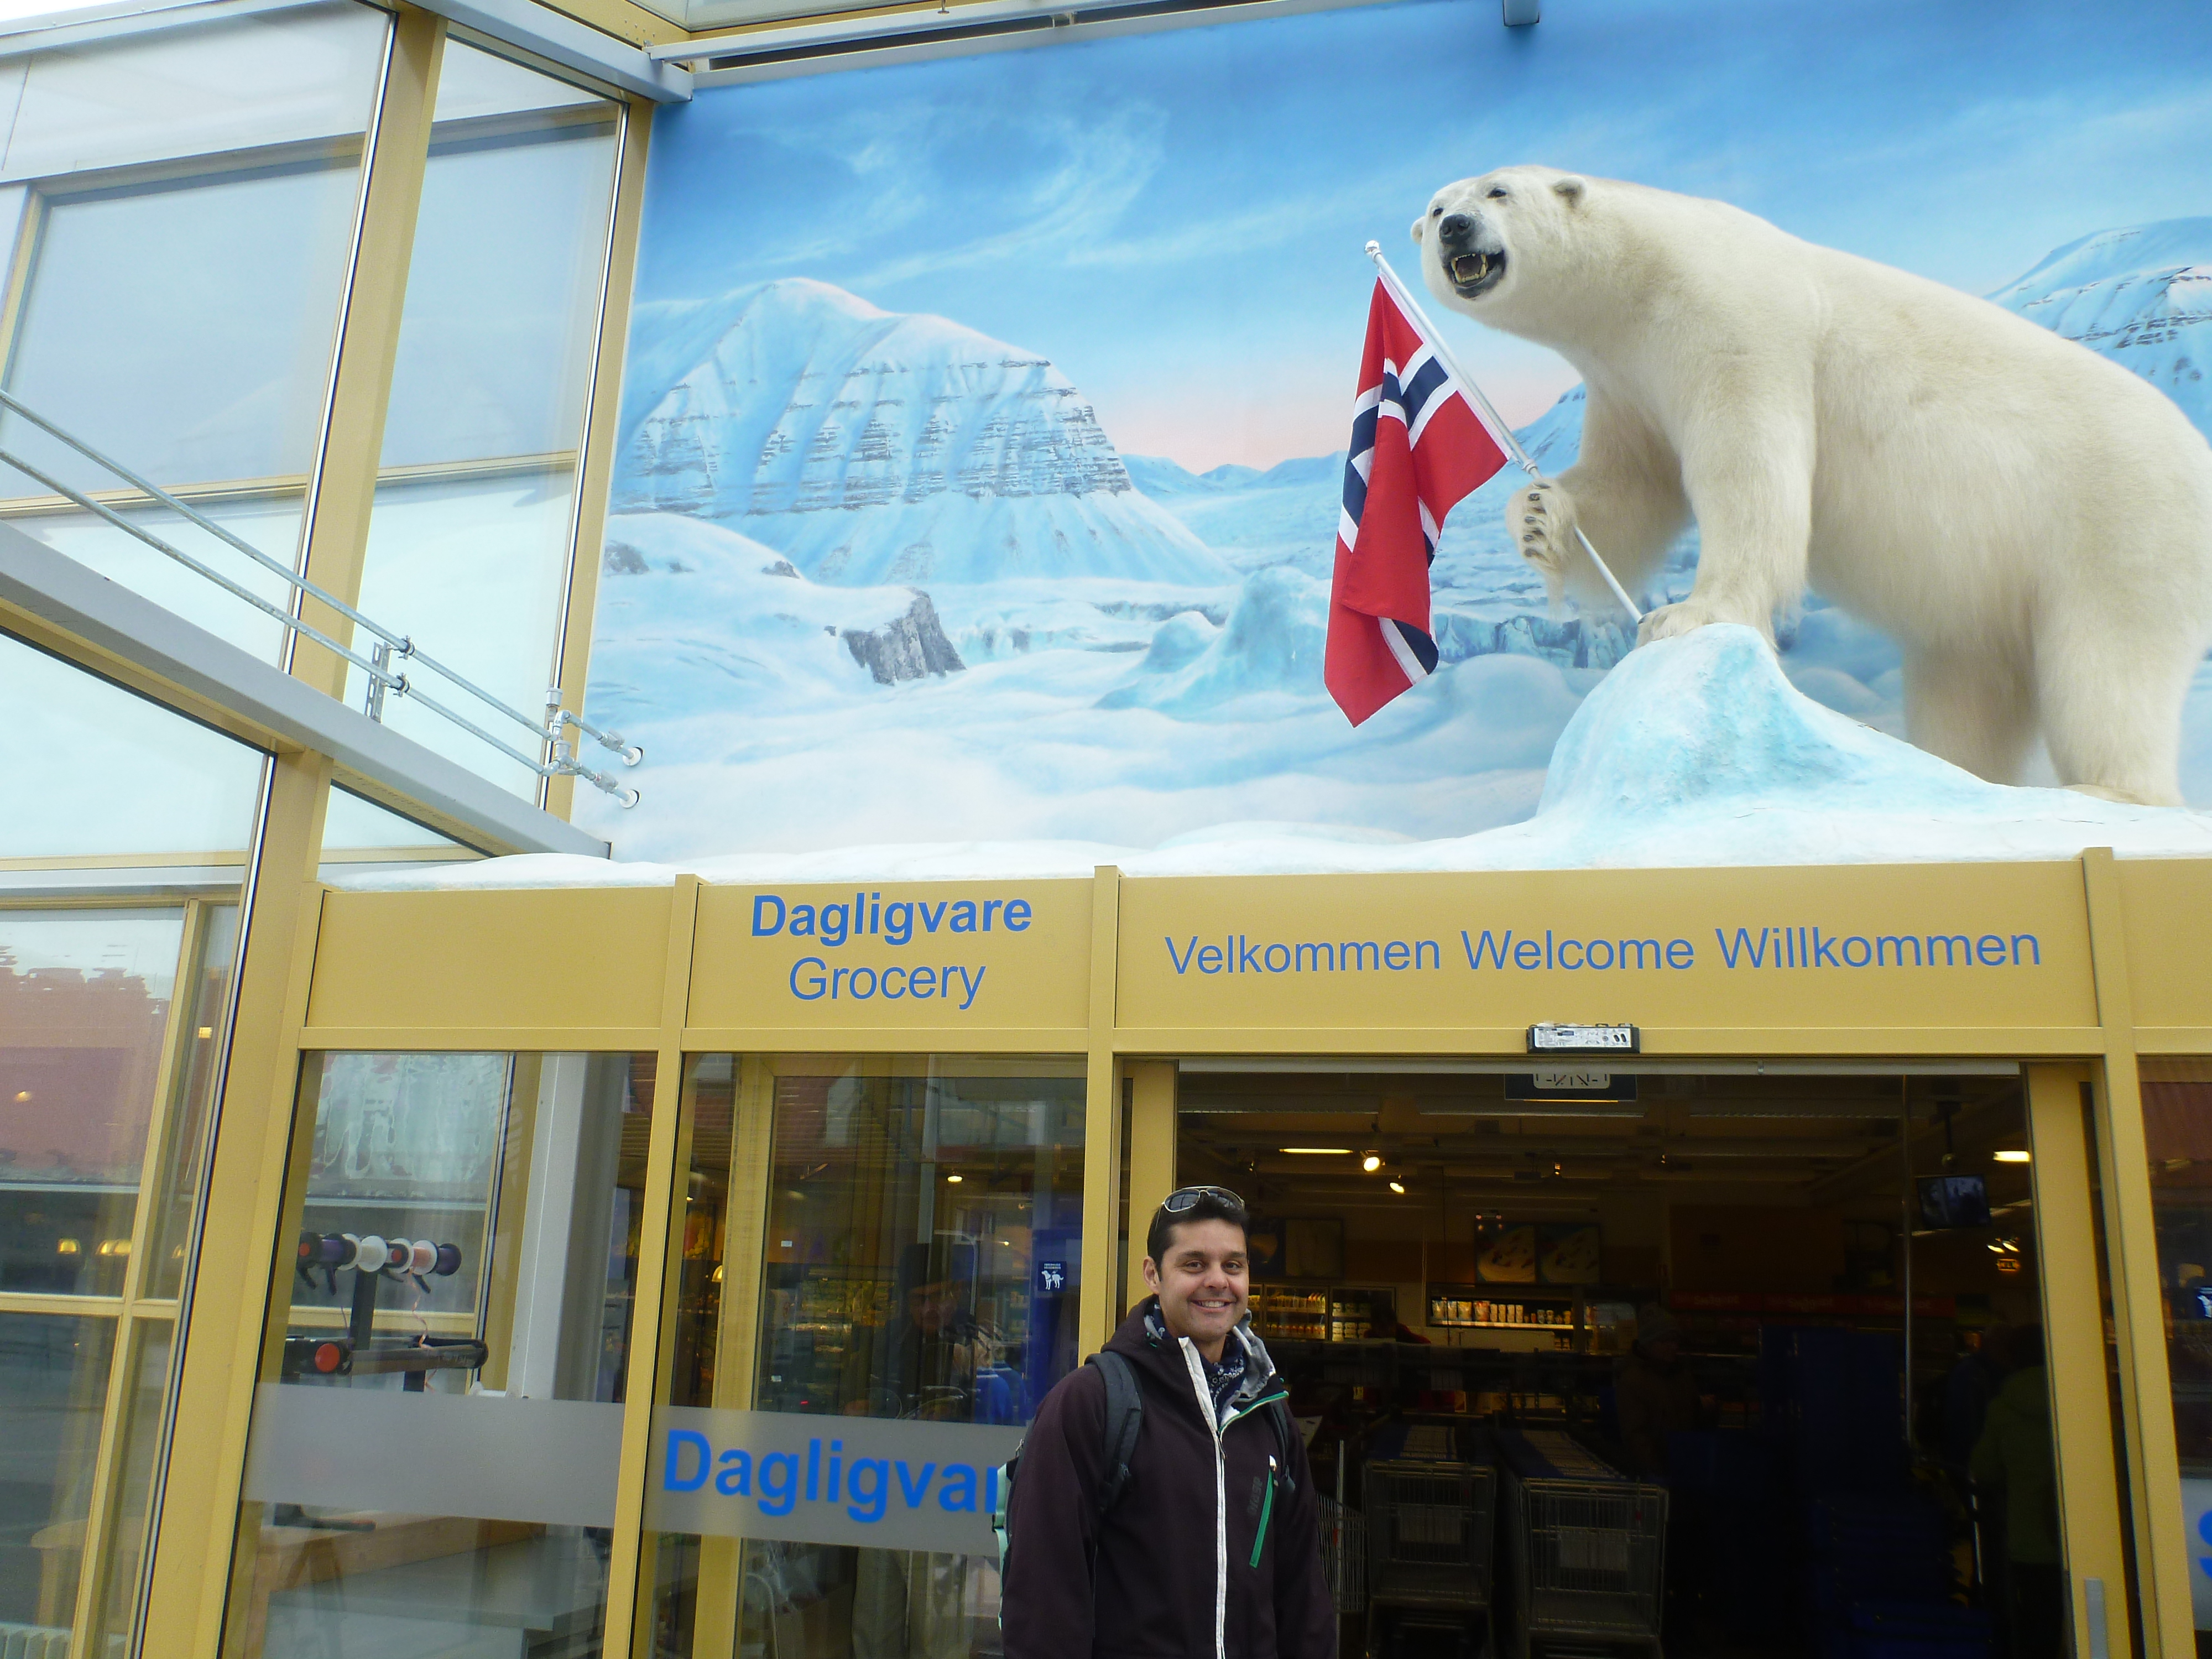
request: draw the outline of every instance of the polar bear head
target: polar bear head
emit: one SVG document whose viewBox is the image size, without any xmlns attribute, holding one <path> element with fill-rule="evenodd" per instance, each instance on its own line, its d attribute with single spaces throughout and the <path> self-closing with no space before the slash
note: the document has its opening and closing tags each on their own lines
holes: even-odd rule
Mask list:
<svg viewBox="0 0 2212 1659">
<path fill-rule="evenodd" d="M 1581 222 L 1589 214 L 1591 182 L 1578 175 L 1534 165 L 1509 167 L 1447 185 L 1435 192 L 1426 212 L 1411 226 L 1428 286 L 1447 305 L 1496 326 L 1516 331 L 1536 320 L 1534 310 L 1551 284 L 1545 281 L 1588 261 L 1587 229 Z"/>
</svg>

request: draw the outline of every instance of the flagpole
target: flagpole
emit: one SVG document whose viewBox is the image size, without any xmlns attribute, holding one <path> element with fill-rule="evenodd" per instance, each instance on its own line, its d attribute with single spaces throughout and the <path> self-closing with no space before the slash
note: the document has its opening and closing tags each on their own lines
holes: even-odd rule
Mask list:
<svg viewBox="0 0 2212 1659">
<path fill-rule="evenodd" d="M 1387 288 L 1418 323 L 1437 356 L 1469 396 L 1492 434 L 1530 478 L 1541 477 L 1540 469 L 1499 416 L 1477 383 L 1461 368 L 1444 343 L 1439 331 L 1389 264 L 1377 241 L 1369 240 L 1364 248 Z M 1577 524 L 1576 536 L 1613 594 L 1639 625 L 1644 617 Z"/>
</svg>

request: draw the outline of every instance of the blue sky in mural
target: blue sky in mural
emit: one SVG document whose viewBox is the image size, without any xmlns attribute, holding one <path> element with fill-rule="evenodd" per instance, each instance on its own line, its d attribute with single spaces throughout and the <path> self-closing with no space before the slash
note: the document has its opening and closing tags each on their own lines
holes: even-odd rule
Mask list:
<svg viewBox="0 0 2212 1659">
<path fill-rule="evenodd" d="M 1342 460 L 1371 272 L 1359 249 L 1371 235 L 1410 269 L 1408 226 L 1442 183 L 1522 160 L 1727 199 L 1797 234 L 1988 295 L 2142 374 L 2211 433 L 2212 8 L 2157 0 L 2100 15 L 2068 0 L 1550 0 L 1540 27 L 1505 31 L 1492 0 L 1395 3 L 702 89 L 656 117 L 588 705 L 654 757 L 638 811 L 579 808 L 629 857 L 957 839 L 1056 838 L 1148 847 L 1237 823 L 1291 823 L 1357 836 L 1452 837 L 1529 816 L 1565 724 L 1634 639 L 1620 611 L 1555 611 L 1510 538 L 1502 474 L 1450 514 L 1431 570 L 1439 672 L 1355 730 L 1320 684 Z M 1807 696 L 1881 732 L 1905 731 L 1901 660 L 1893 642 L 1814 596 L 1776 623 L 1784 671 Z M 1564 361 L 1447 315 L 1448 333 L 1549 472 L 1575 459 L 1583 405 Z M 2191 694 L 2181 764 L 2187 798 L 2212 803 L 2212 665 Z M 1692 535 L 1644 597 L 1680 598 L 1695 572 Z"/>
<path fill-rule="evenodd" d="M 1261 466 L 1337 447 L 1369 279 L 1358 247 L 1371 234 L 1405 264 L 1406 227 L 1438 183 L 1513 161 L 1538 161 L 1730 200 L 1797 234 L 1986 293 L 2087 231 L 2206 211 L 2204 135 L 2212 130 L 2212 38 L 2188 3 L 2131 5 L 2123 21 L 2069 3 L 1674 3 L 1556 0 L 1538 28 L 1504 31 L 1487 0 L 1437 0 L 790 81 L 718 92 L 663 114 L 657 127 L 640 299 L 701 298 L 775 276 L 817 276 L 891 311 L 928 311 L 1050 357 L 1090 398 L 1123 453 L 1164 454 L 1196 471 L 1228 460 Z M 1511 419 L 1533 419 L 1575 379 L 1556 359 L 1455 319 L 1451 326 Z"/>
</svg>

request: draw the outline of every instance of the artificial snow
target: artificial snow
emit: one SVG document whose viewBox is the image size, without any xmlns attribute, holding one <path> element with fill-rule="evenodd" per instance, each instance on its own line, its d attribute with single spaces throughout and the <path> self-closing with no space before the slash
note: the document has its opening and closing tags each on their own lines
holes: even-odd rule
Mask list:
<svg viewBox="0 0 2212 1659">
<path fill-rule="evenodd" d="M 1527 821 L 1455 839 L 1408 841 L 1376 831 L 1248 821 L 1176 836 L 1148 850 L 1078 841 L 968 842 L 853 847 L 801 854 L 753 853 L 655 864 L 536 854 L 425 870 L 390 869 L 347 878 L 337 884 L 356 890 L 666 884 L 680 872 L 731 884 L 1081 878 L 1108 864 L 1133 877 L 1779 866 L 2069 859 L 2100 845 L 2124 856 L 2212 856 L 2212 818 L 2191 811 L 2110 803 L 2068 790 L 1993 785 L 1815 701 L 1790 682 L 1765 639 L 1750 628 L 1722 624 L 1635 650 L 1587 696 L 1560 735 L 1535 814 Z M 1188 675 L 1212 645 L 1199 641 L 1199 655 L 1170 672 Z"/>
</svg>

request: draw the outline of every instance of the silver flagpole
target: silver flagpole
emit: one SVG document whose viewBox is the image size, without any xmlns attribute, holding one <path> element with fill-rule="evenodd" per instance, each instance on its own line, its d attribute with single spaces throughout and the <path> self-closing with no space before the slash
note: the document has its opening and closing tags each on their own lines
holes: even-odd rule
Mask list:
<svg viewBox="0 0 2212 1659">
<path fill-rule="evenodd" d="M 1383 283 L 1420 326 L 1434 352 L 1469 396 L 1491 433 L 1530 478 L 1540 477 L 1540 469 L 1500 416 L 1475 381 L 1457 364 L 1442 339 L 1441 333 L 1384 258 L 1379 243 L 1370 240 L 1364 250 L 1376 267 Z M 1613 594 L 1639 625 L 1644 615 L 1577 525 L 1576 536 Z"/>
</svg>

